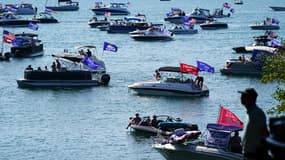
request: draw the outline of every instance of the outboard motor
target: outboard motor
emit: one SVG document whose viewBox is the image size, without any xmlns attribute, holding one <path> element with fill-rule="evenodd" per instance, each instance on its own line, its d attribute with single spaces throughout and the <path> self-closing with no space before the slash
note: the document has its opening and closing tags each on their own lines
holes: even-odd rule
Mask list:
<svg viewBox="0 0 285 160">
<path fill-rule="evenodd" d="M 103 74 L 101 77 L 101 83 L 104 85 L 108 85 L 108 84 L 110 80 L 110 75 L 108 74 Z"/>
</svg>

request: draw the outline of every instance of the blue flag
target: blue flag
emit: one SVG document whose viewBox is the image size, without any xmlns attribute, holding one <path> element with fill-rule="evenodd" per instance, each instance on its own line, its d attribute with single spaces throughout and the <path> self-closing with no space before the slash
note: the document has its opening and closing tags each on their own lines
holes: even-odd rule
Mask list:
<svg viewBox="0 0 285 160">
<path fill-rule="evenodd" d="M 38 30 L 38 28 L 39 28 L 37 24 L 33 24 L 31 21 L 28 25 L 28 28 L 34 30 Z"/>
<path fill-rule="evenodd" d="M 116 45 L 106 42 L 104 42 L 103 51 L 105 50 L 108 51 L 117 52 L 118 48 Z"/>
<path fill-rule="evenodd" d="M 197 66 L 199 70 L 200 71 L 204 71 L 214 73 L 215 71 L 214 72 L 214 67 L 211 66 L 203 62 L 197 61 Z"/>
<path fill-rule="evenodd" d="M 91 69 L 92 69 L 96 70 L 100 65 L 93 60 L 89 57 L 86 57 L 82 59 L 82 63 L 89 67 Z"/>
</svg>

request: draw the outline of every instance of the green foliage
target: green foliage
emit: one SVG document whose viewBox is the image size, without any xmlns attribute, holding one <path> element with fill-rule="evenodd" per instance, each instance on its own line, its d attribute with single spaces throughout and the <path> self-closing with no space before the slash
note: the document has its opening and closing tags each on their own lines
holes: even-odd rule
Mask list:
<svg viewBox="0 0 285 160">
<path fill-rule="evenodd" d="M 263 75 L 261 79 L 262 84 L 263 83 L 274 82 L 278 82 L 278 85 L 276 90 L 274 94 L 272 95 L 274 99 L 276 99 L 280 104 L 271 108 L 266 112 L 269 114 L 277 114 L 277 115 L 285 113 L 285 52 L 284 50 L 281 52 L 276 56 L 267 56 L 265 59 L 265 64 L 262 69 L 264 74 Z"/>
</svg>

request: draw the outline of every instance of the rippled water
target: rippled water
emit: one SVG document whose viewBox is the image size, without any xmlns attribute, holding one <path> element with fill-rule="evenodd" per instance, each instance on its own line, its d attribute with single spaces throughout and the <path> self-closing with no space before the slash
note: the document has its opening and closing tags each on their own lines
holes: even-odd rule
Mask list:
<svg viewBox="0 0 285 160">
<path fill-rule="evenodd" d="M 152 138 L 140 135 L 136 135 L 125 129 L 128 122 L 128 118 L 138 111 L 142 115 L 167 114 L 182 118 L 186 121 L 199 124 L 199 128 L 203 131 L 207 123 L 216 121 L 220 104 L 224 105 L 238 115 L 244 121 L 246 117 L 245 110 L 240 104 L 238 90 L 242 90 L 247 87 L 255 87 L 259 94 L 258 103 L 264 111 L 276 103 L 270 95 L 274 92 L 276 84 L 261 84 L 257 78 L 222 76 L 218 70 L 223 67 L 226 59 L 238 56 L 232 53 L 231 47 L 252 43 L 252 37 L 263 33 L 263 31 L 252 31 L 248 26 L 267 17 L 275 17 L 281 20 L 281 30 L 277 31 L 279 35 L 284 36 L 285 18 L 285 12 L 274 12 L 270 10 L 269 5 L 285 5 L 283 0 L 268 0 L 250 1 L 244 0 L 244 5 L 232 5 L 236 12 L 232 17 L 219 20 L 229 23 L 229 28 L 225 30 L 209 31 L 201 30 L 198 25 L 199 33 L 194 35 L 176 35 L 174 41 L 168 42 L 138 42 L 133 40 L 126 34 L 110 34 L 90 28 L 87 23 L 93 13 L 89 10 L 95 1 L 80 0 L 80 10 L 76 12 L 59 12 L 53 15 L 61 22 L 57 24 L 40 24 L 40 29 L 36 32 L 44 43 L 45 56 L 32 59 L 13 59 L 9 62 L 0 62 L 1 73 L 0 80 L 0 159 L 123 159 L 164 159 L 160 154 L 151 148 Z M 66 48 L 72 50 L 74 46 L 92 44 L 98 47 L 99 56 L 103 55 L 108 71 L 112 77 L 109 87 L 98 87 L 87 89 L 66 89 L 49 90 L 38 89 L 32 90 L 17 88 L 16 79 L 23 77 L 23 70 L 29 63 L 35 67 L 40 66 L 50 65 L 53 60 L 51 54 L 62 52 Z M 196 65 L 196 60 L 201 60 L 214 66 L 217 72 L 215 74 L 201 73 L 205 78 L 205 82 L 210 90 L 210 96 L 202 98 L 178 98 L 137 96 L 128 90 L 127 85 L 137 81 L 147 80 L 151 79 L 155 69 L 165 65 L 178 66 L 180 62 Z M 145 13 L 150 22 L 163 22 L 164 15 L 173 7 L 179 7 L 188 12 L 197 7 L 212 9 L 220 7 L 225 0 L 202 0 L 198 1 L 184 0 L 175 0 L 164 2 L 157 0 L 131 0 L 130 10 L 134 14 L 140 12 Z M 104 40 L 115 44 L 120 48 L 117 53 L 107 52 L 101 54 Z M 25 2 L 32 2 L 42 12 L 45 2 L 39 1 L 26 0 Z M 6 28 L 15 33 L 32 31 L 25 28 Z M 3 0 L 2 3 L 12 3 L 11 0 Z M 47 4 L 51 5 L 57 3 L 50 0 Z M 5 49 L 9 50 L 9 46 L 5 43 Z M 12 1 L 18 3 L 21 1 Z"/>
</svg>

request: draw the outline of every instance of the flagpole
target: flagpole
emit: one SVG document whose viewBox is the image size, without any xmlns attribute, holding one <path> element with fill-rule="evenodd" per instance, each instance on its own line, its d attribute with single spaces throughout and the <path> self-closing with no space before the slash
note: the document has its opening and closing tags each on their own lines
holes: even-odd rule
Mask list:
<svg viewBox="0 0 285 160">
<path fill-rule="evenodd" d="M 219 121 L 221 112 L 222 106 L 220 105 L 218 116 L 217 120 L 217 124 Z"/>
</svg>

